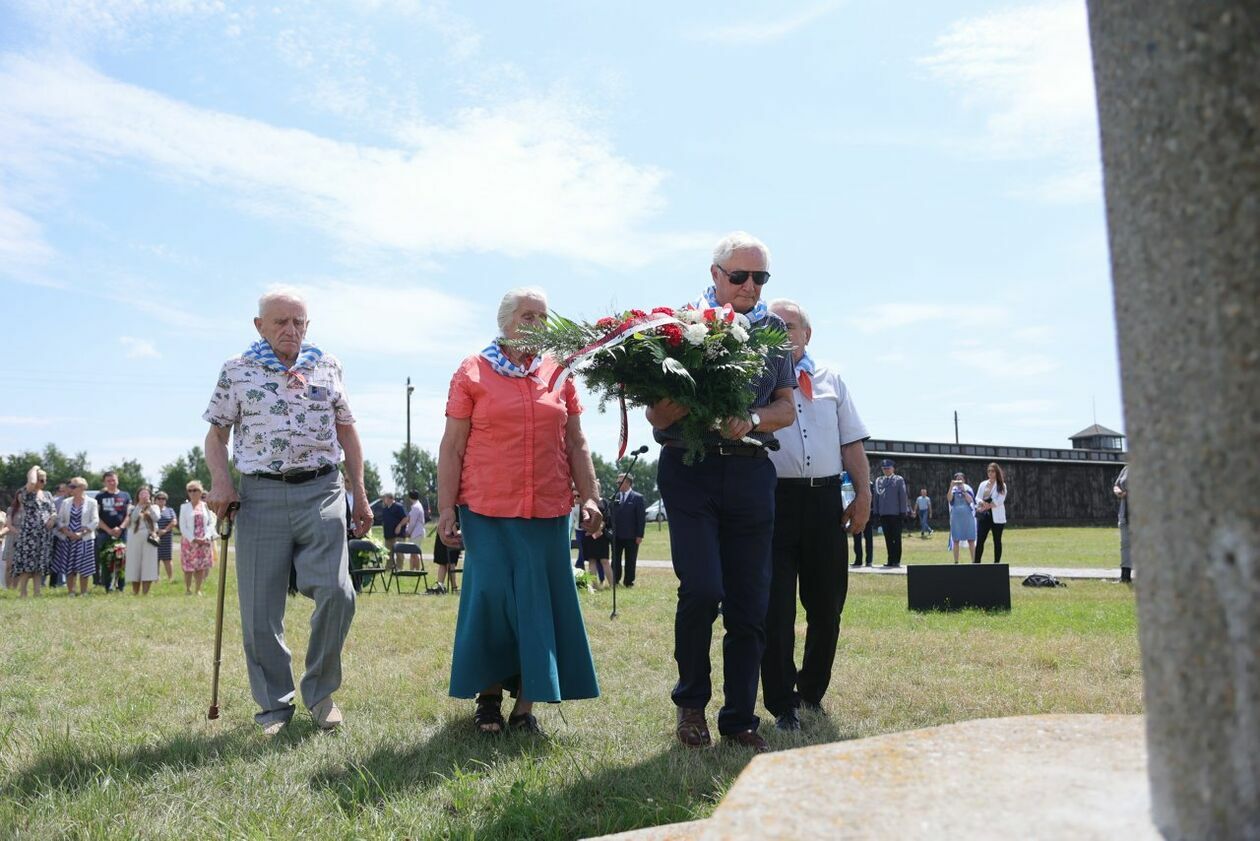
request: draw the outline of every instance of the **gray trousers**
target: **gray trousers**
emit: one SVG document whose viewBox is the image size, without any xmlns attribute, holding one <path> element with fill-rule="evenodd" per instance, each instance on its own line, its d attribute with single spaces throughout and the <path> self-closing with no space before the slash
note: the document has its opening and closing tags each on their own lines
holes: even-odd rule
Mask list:
<svg viewBox="0 0 1260 841">
<path fill-rule="evenodd" d="M 1121 558 L 1121 567 L 1130 569 L 1132 568 L 1130 544 L 1130 536 L 1128 522 L 1119 524 L 1120 536 Z"/>
<path fill-rule="evenodd" d="M 344 487 L 337 470 L 299 485 L 244 475 L 241 480 L 241 506 L 236 519 L 236 560 L 244 649 L 252 695 L 261 710 L 254 718 L 261 725 L 293 716 L 295 694 L 290 651 L 286 645 L 283 624 L 291 564 L 296 570 L 298 590 L 315 601 L 301 692 L 306 707 L 313 707 L 338 689 L 342 680 L 341 653 L 355 610 L 355 595 L 348 572 Z"/>
</svg>

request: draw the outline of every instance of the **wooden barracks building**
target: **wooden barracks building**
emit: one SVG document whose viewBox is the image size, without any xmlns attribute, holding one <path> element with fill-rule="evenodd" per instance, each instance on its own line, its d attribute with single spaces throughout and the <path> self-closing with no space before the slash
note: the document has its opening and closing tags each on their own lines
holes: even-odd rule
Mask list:
<svg viewBox="0 0 1260 841">
<path fill-rule="evenodd" d="M 933 503 L 933 527 L 948 529 L 948 512 L 944 504 L 945 494 L 954 473 L 961 471 L 974 489 L 984 478 L 988 462 L 1000 463 L 1009 486 L 1006 508 L 1011 526 L 1094 525 L 1116 525 L 1117 507 L 1112 491 L 1113 482 L 1126 462 L 1123 434 L 1095 424 L 1071 437 L 1072 449 L 915 442 L 872 439 L 865 442 L 873 477 L 880 475 L 879 462 L 888 457 L 896 462 L 896 472 L 904 477 L 911 502 L 925 486 Z"/>
</svg>

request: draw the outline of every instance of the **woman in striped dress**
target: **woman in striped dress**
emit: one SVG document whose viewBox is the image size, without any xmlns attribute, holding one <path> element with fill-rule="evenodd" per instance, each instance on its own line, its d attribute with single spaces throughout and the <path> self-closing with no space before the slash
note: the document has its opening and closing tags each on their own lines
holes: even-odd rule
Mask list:
<svg viewBox="0 0 1260 841">
<path fill-rule="evenodd" d="M 173 581 L 172 558 L 172 535 L 176 522 L 176 513 L 168 504 L 168 496 L 165 491 L 159 490 L 154 495 L 155 504 L 159 507 L 160 515 L 157 522 L 157 534 L 159 539 L 158 552 L 158 558 L 160 565 L 164 568 L 168 582 Z"/>
<path fill-rule="evenodd" d="M 87 483 L 83 477 L 75 477 L 68 482 L 71 495 L 58 509 L 56 529 L 65 538 L 58 542 L 56 557 L 53 562 L 53 571 L 59 575 L 64 576 L 68 595 L 73 596 L 85 595 L 88 591 L 92 576 L 96 570 L 96 563 L 94 537 L 99 524 L 99 515 L 96 501 L 86 496 Z M 77 577 L 79 586 L 77 592 L 75 586 Z"/>
</svg>

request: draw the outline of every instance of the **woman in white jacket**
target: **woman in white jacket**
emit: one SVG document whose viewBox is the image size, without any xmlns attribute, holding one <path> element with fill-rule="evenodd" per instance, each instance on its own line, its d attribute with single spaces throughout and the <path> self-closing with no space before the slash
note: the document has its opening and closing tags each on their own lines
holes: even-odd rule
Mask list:
<svg viewBox="0 0 1260 841">
<path fill-rule="evenodd" d="M 1002 534 L 1007 521 L 1005 505 L 1007 494 L 1007 487 L 1001 467 L 996 463 L 990 463 L 987 467 L 987 477 L 979 486 L 976 497 L 977 542 L 974 563 L 981 563 L 987 536 L 992 532 L 994 548 L 994 563 L 1002 563 Z"/>
<path fill-rule="evenodd" d="M 121 526 L 128 533 L 126 555 L 125 578 L 131 584 L 133 595 L 148 594 L 152 583 L 158 579 L 157 522 L 160 516 L 160 510 L 152 501 L 150 488 L 141 485 L 136 494 L 136 502 L 130 508 Z"/>
<path fill-rule="evenodd" d="M 185 487 L 189 499 L 181 505 L 178 521 L 182 538 L 180 559 L 184 577 L 187 596 L 196 593 L 200 595 L 203 582 L 213 563 L 212 543 L 215 533 L 216 518 L 204 501 L 204 489 L 200 481 L 193 480 Z"/>
<path fill-rule="evenodd" d="M 72 495 L 59 506 L 55 529 L 64 539 L 58 542 L 52 571 L 65 577 L 67 595 L 75 597 L 86 594 L 97 566 L 94 539 L 99 523 L 98 507 L 96 501 L 85 494 L 87 483 L 83 477 L 74 477 L 67 483 Z M 79 585 L 77 592 L 75 587 L 76 579 Z"/>
</svg>

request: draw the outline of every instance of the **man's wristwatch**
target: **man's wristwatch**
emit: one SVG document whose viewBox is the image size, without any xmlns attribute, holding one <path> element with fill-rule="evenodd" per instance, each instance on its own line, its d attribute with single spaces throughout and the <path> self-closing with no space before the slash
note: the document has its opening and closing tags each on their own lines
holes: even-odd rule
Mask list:
<svg viewBox="0 0 1260 841">
<path fill-rule="evenodd" d="M 752 429 L 756 430 L 760 423 L 760 418 L 759 414 L 755 412 L 751 412 L 749 417 L 752 424 Z"/>
</svg>

